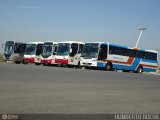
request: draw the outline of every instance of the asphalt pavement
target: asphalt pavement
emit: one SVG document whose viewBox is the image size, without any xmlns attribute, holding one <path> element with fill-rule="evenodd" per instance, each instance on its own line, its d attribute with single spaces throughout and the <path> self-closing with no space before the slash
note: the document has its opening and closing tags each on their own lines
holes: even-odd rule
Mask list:
<svg viewBox="0 0 160 120">
<path fill-rule="evenodd" d="M 14 113 L 21 114 L 19 113 L 38 114 L 43 113 L 78 114 L 95 114 L 118 113 L 160 113 L 160 75 L 128 73 L 92 70 L 69 68 L 65 68 L 49 66 L 43 66 L 16 64 L 6 64 L 0 64 L 0 113 Z"/>
</svg>

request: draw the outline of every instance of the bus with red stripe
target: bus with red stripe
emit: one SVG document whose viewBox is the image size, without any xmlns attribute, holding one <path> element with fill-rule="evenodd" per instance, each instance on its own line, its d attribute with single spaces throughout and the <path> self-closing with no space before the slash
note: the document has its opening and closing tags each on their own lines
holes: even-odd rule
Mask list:
<svg viewBox="0 0 160 120">
<path fill-rule="evenodd" d="M 58 45 L 56 54 L 55 59 L 55 63 L 59 65 L 71 66 L 75 66 L 79 67 L 80 65 L 80 58 L 81 54 L 84 44 L 83 42 L 73 41 L 65 41 L 63 42 L 59 42 Z"/>
<path fill-rule="evenodd" d="M 122 70 L 126 72 L 133 71 L 138 73 L 147 72 L 156 72 L 158 65 L 158 56 L 157 58 L 158 53 L 157 51 L 151 50 L 146 50 L 135 48 L 130 48 L 126 46 L 123 46 L 110 43 L 106 42 L 96 42 L 92 43 L 86 43 L 82 52 L 81 58 L 80 61 L 81 66 L 88 68 L 94 68 L 110 70 Z"/>
<path fill-rule="evenodd" d="M 26 49 L 24 54 L 23 61 L 24 64 L 31 63 L 35 63 L 36 65 L 40 65 L 41 64 L 40 57 L 40 56 L 42 52 L 42 47 L 44 43 L 45 42 L 30 42 L 28 43 L 27 44 Z"/>
<path fill-rule="evenodd" d="M 47 41 L 49 42 L 44 42 L 43 46 L 42 47 L 42 52 L 40 60 L 41 58 L 40 62 L 41 60 L 41 64 L 45 65 L 49 65 L 56 64 L 55 62 L 55 58 L 57 47 L 58 42 L 57 44 L 57 42 Z"/>
</svg>

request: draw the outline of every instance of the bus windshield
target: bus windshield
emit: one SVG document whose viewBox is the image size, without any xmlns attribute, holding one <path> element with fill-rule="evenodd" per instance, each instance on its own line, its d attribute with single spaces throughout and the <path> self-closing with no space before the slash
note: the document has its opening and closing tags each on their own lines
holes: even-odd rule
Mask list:
<svg viewBox="0 0 160 120">
<path fill-rule="evenodd" d="M 58 46 L 57 51 L 57 55 L 69 55 L 70 51 L 70 44 L 66 43 L 59 43 Z"/>
<path fill-rule="evenodd" d="M 94 43 L 89 43 L 85 44 L 85 45 L 83 49 L 81 57 L 93 58 L 97 58 L 99 48 L 98 45 L 100 44 Z"/>
<path fill-rule="evenodd" d="M 52 53 L 52 45 L 43 45 L 42 50 L 43 50 L 42 55 L 43 55 L 46 56 L 44 55 L 50 56 Z"/>
<path fill-rule="evenodd" d="M 14 51 L 14 44 L 6 44 L 5 47 L 5 53 L 13 53 Z"/>
<path fill-rule="evenodd" d="M 25 54 L 30 55 L 34 55 L 36 52 L 36 44 L 27 44 Z"/>
</svg>

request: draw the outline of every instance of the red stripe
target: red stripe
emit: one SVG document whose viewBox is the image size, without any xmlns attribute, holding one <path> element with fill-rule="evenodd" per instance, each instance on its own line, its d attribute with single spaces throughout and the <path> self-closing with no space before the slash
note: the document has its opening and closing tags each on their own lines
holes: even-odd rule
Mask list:
<svg viewBox="0 0 160 120">
<path fill-rule="evenodd" d="M 146 67 L 157 68 L 158 66 L 149 65 L 141 64 L 139 65 Z"/>
<path fill-rule="evenodd" d="M 49 59 L 45 60 L 41 59 L 41 63 L 45 63 L 50 64 L 52 63 L 52 59 Z"/>
<path fill-rule="evenodd" d="M 26 62 L 34 63 L 35 59 L 32 57 L 28 58 L 24 58 L 22 59 Z"/>
<path fill-rule="evenodd" d="M 68 64 L 68 59 L 55 59 L 55 63 L 62 64 Z"/>
</svg>

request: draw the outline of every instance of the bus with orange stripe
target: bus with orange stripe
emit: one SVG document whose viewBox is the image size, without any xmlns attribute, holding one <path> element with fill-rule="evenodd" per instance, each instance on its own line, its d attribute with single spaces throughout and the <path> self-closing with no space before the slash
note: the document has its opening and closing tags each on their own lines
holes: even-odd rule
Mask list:
<svg viewBox="0 0 160 120">
<path fill-rule="evenodd" d="M 89 68 L 93 68 L 111 70 L 109 71 L 116 70 L 121 70 L 125 72 L 129 72 L 131 71 L 139 73 L 146 72 L 156 72 L 158 65 L 158 56 L 157 58 L 158 52 L 154 50 L 147 50 L 135 48 L 131 48 L 126 46 L 118 45 L 106 42 L 93 42 L 91 43 L 85 43 L 80 60 L 80 64 L 82 67 Z"/>
</svg>

